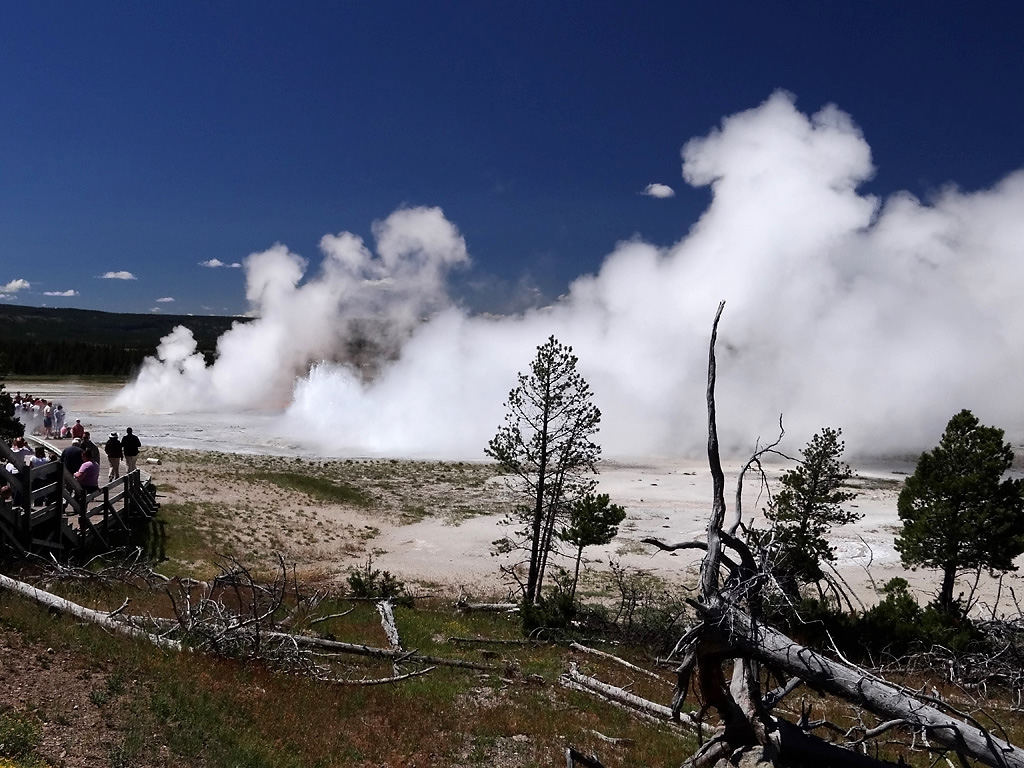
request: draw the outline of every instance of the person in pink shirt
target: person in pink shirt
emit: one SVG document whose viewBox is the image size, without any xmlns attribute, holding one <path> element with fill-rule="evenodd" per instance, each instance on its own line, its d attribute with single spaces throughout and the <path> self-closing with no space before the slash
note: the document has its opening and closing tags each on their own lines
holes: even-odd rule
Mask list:
<svg viewBox="0 0 1024 768">
<path fill-rule="evenodd" d="M 84 491 L 88 494 L 98 491 L 100 467 L 98 463 L 91 454 L 87 454 L 87 457 L 78 470 L 74 473 L 74 477 L 78 480 Z"/>
</svg>

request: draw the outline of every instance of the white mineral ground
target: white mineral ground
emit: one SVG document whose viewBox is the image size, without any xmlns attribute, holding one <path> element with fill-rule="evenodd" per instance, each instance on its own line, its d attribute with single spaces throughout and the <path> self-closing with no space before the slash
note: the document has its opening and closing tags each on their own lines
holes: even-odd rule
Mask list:
<svg viewBox="0 0 1024 768">
<path fill-rule="evenodd" d="M 702 554 L 696 550 L 661 552 L 639 541 L 653 536 L 669 544 L 703 539 L 711 505 L 711 478 L 706 459 L 642 458 L 632 460 L 616 459 L 602 461 L 598 489 L 626 508 L 627 516 L 616 539 L 608 546 L 587 548 L 584 558 L 591 568 L 606 570 L 610 562 L 643 569 L 679 584 L 692 584 Z M 877 602 L 876 589 L 895 576 L 906 578 L 922 603 L 932 599 L 939 585 L 940 573 L 930 570 L 909 571 L 903 567 L 893 542 L 899 528 L 897 501 L 900 481 L 913 470 L 915 457 L 859 459 L 847 457 L 858 478 L 858 495 L 850 505 L 863 515 L 860 522 L 834 529 L 830 538 L 837 555 L 836 570 L 865 604 Z M 376 567 L 387 569 L 402 579 L 480 595 L 499 595 L 504 591 L 496 559 L 490 555 L 491 543 L 504 534 L 496 516 L 472 518 L 455 526 L 435 516 L 406 526 L 373 520 L 380 533 L 372 542 Z M 159 455 L 159 446 L 285 455 L 298 449 L 260 434 L 261 415 L 139 416 L 104 409 L 116 386 L 77 382 L 43 382 L 7 381 L 8 392 L 31 392 L 63 401 L 71 419 L 80 418 L 99 438 L 133 425 L 152 455 Z M 978 584 L 979 612 L 1019 616 L 1016 598 L 1024 599 L 1023 569 L 998 579 L 983 573 Z M 760 512 L 766 503 L 756 473 L 748 472 L 744 485 L 743 522 L 763 523 Z M 734 509 L 737 476 L 746 459 L 723 459 L 726 476 L 726 499 L 731 514 Z M 152 467 L 155 481 L 174 485 L 173 466 Z M 771 482 L 790 464 L 781 463 L 765 467 Z M 960 590 L 970 593 L 973 579 L 961 578 Z M 353 514 L 335 507 L 324 514 L 338 516 Z M 1014 443 L 1020 466 L 1022 450 Z"/>
</svg>

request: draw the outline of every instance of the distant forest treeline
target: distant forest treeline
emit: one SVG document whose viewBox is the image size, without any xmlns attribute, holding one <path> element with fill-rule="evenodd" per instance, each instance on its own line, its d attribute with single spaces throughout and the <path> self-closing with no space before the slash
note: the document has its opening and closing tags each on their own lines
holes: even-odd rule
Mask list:
<svg viewBox="0 0 1024 768">
<path fill-rule="evenodd" d="M 210 360 L 216 347 L 216 340 L 236 322 L 245 322 L 245 318 L 148 314 L 121 314 L 88 310 L 47 308 L 0 305 L 0 376 L 40 376 L 99 375 L 125 377 L 137 370 L 146 356 L 153 356 L 161 339 L 179 324 L 188 327 L 196 338 L 198 349 Z"/>
</svg>

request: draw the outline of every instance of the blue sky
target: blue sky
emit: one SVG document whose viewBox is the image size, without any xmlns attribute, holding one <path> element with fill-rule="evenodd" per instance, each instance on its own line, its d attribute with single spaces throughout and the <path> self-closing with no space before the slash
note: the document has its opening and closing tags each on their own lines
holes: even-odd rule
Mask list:
<svg viewBox="0 0 1024 768">
<path fill-rule="evenodd" d="M 371 225 L 401 207 L 437 206 L 464 237 L 472 265 L 457 272 L 452 290 L 465 307 L 502 313 L 521 307 L 525 297 L 554 299 L 579 275 L 596 272 L 618 242 L 635 236 L 664 247 L 682 239 L 711 199 L 707 188 L 692 189 L 681 179 L 681 146 L 719 125 L 723 117 L 761 105 L 777 88 L 791 92 L 804 113 L 833 103 L 853 118 L 870 146 L 876 173 L 863 190 L 884 197 L 904 189 L 926 201 L 950 182 L 967 191 L 986 188 L 1024 165 L 1024 7 L 1017 3 L 650 2 L 130 3 L 6 3 L 0 10 L 0 290 L 4 303 L 174 314 L 234 314 L 246 311 L 244 270 L 230 266 L 279 242 L 317 266 L 321 236 L 347 231 L 372 242 Z M 652 182 L 671 186 L 676 195 L 663 198 L 642 194 Z"/>
</svg>

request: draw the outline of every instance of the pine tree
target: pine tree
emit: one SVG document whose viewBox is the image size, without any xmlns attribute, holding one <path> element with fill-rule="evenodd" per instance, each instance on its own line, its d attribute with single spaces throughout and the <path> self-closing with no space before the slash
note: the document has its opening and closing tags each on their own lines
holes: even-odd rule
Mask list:
<svg viewBox="0 0 1024 768">
<path fill-rule="evenodd" d="M 593 403 L 590 387 L 576 369 L 578 359 L 569 348 L 551 336 L 538 350 L 527 374 L 519 373 L 518 384 L 507 397 L 505 421 L 484 452 L 511 474 L 513 490 L 524 500 L 506 522 L 518 526 L 511 538 L 502 539 L 501 546 L 529 552 L 527 577 L 523 586 L 524 604 L 531 607 L 540 601 L 549 554 L 556 544 L 555 537 L 559 520 L 564 519 L 573 501 L 593 492 L 600 448 L 591 438 L 598 431 L 601 413 Z"/>
<path fill-rule="evenodd" d="M 583 548 L 590 546 L 597 546 L 610 543 L 618 533 L 618 527 L 627 513 L 621 505 L 611 504 L 609 495 L 589 493 L 577 500 L 571 505 L 567 525 L 557 532 L 560 539 L 576 547 L 575 567 L 569 599 L 574 599 L 580 571 Z"/>
<path fill-rule="evenodd" d="M 1024 552 L 1024 503 L 1021 480 L 1004 477 L 1013 462 L 1014 455 L 1010 445 L 1004 442 L 1002 429 L 982 425 L 970 410 L 962 410 L 949 421 L 937 447 L 921 455 L 913 475 L 908 477 L 898 499 L 898 508 L 903 527 L 895 543 L 905 566 L 935 568 L 942 571 L 942 581 L 937 603 L 940 608 L 949 611 L 955 610 L 954 588 L 957 574 L 981 568 L 1005 571 L 1016 570 L 1012 560 Z"/>
<path fill-rule="evenodd" d="M 24 435 L 24 426 L 21 421 L 14 416 L 15 410 L 13 400 L 9 393 L 6 391 L 5 386 L 0 379 L 0 438 L 9 444 L 15 438 Z"/>
<path fill-rule="evenodd" d="M 821 563 L 835 561 L 835 551 L 826 537 L 833 526 L 851 523 L 863 517 L 860 513 L 842 508 L 857 495 L 843 488 L 853 476 L 849 466 L 840 460 L 845 447 L 840 438 L 841 430 L 827 427 L 813 437 L 801 453 L 803 458 L 798 466 L 784 473 L 780 480 L 783 488 L 775 497 L 766 511 L 766 517 L 771 521 L 775 552 L 773 570 L 784 590 L 792 597 L 798 597 L 800 583 L 818 583 L 824 576 Z"/>
</svg>

